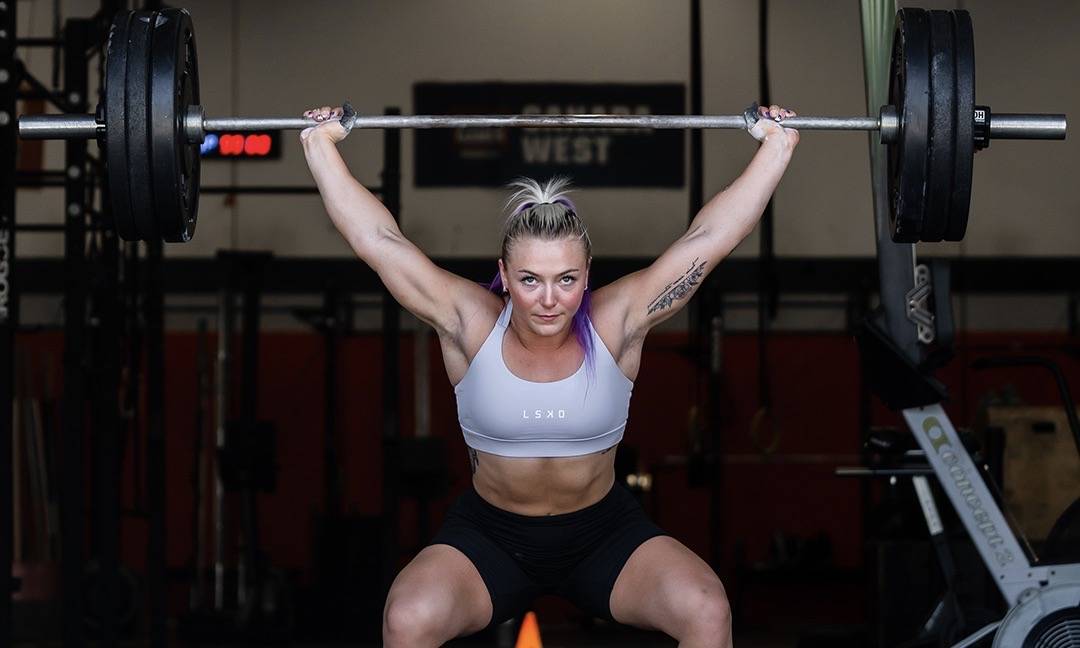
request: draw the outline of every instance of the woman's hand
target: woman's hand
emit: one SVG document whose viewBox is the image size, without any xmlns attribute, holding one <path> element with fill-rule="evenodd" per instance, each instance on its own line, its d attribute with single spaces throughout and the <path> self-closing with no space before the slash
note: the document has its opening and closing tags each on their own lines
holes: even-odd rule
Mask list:
<svg viewBox="0 0 1080 648">
<path fill-rule="evenodd" d="M 303 117 L 315 120 L 319 124 L 301 130 L 300 135 L 301 141 L 306 144 L 311 137 L 326 137 L 330 142 L 335 144 L 341 141 L 347 136 L 348 132 L 340 123 L 344 111 L 342 107 L 334 107 L 325 106 L 305 111 Z"/>
<path fill-rule="evenodd" d="M 770 106 L 758 106 L 757 111 L 758 120 L 747 130 L 758 142 L 778 141 L 793 149 L 799 141 L 799 134 L 797 130 L 783 127 L 782 123 L 784 119 L 796 116 L 795 112 L 774 104 Z"/>
</svg>

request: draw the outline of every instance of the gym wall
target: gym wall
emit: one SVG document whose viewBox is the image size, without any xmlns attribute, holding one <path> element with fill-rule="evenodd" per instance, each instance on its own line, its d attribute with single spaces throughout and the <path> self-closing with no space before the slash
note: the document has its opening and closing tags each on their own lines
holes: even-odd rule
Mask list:
<svg viewBox="0 0 1080 648">
<path fill-rule="evenodd" d="M 538 3 L 522 0 L 312 2 L 191 0 L 187 3 L 197 28 L 203 105 L 211 116 L 299 114 L 305 107 L 351 100 L 361 112 L 379 113 L 392 104 L 411 114 L 412 86 L 419 81 L 467 81 L 686 82 L 689 72 L 689 4 L 664 0 L 562 0 Z M 1080 201 L 1069 178 L 1080 154 L 1080 137 L 1061 142 L 997 142 L 977 157 L 970 228 L 964 243 L 921 245 L 923 253 L 951 255 L 1071 255 L 1080 245 Z M 938 4 L 971 10 L 976 28 L 977 100 L 999 112 L 1062 112 L 1080 115 L 1080 92 L 1074 72 L 1080 53 L 1073 34 L 1080 21 L 1080 3 L 1044 0 L 1026 4 L 1022 11 L 1006 0 Z M 807 133 L 775 198 L 777 254 L 795 256 L 866 256 L 874 253 L 866 135 L 849 132 Z M 808 114 L 865 114 L 858 2 L 770 2 L 770 71 L 773 98 Z M 314 196 L 203 196 L 195 242 L 167 247 L 168 256 L 204 256 L 220 248 L 265 249 L 287 256 L 337 256 L 350 254 Z M 504 191 L 482 189 L 414 189 L 412 132 L 405 132 L 402 223 L 406 234 L 432 256 L 494 256 Z M 600 255 L 655 255 L 684 230 L 688 215 L 687 190 L 584 189 L 577 198 Z M 703 2 L 704 112 L 737 113 L 758 95 L 756 2 Z M 282 161 L 250 165 L 204 164 L 204 184 L 301 184 L 311 182 L 294 132 L 288 132 Z M 707 197 L 727 186 L 751 157 L 755 143 L 741 132 L 711 131 L 705 134 L 705 187 Z M 358 180 L 379 184 L 382 134 L 356 132 L 341 147 Z M 19 220 L 57 222 L 62 209 L 60 189 L 20 191 Z M 20 8 L 21 35 L 47 35 L 52 21 L 50 5 L 34 2 Z M 60 255 L 58 236 L 20 235 L 20 256 Z M 89 15 L 97 4 L 83 0 L 63 3 L 64 16 Z M 48 55 L 38 51 L 29 59 L 32 72 L 49 79 Z M 63 142 L 46 142 L 46 166 L 60 164 Z M 734 254 L 756 255 L 756 232 Z"/>
<path fill-rule="evenodd" d="M 189 0 L 199 44 L 202 102 L 211 116 L 299 114 L 304 108 L 350 99 L 362 113 L 380 113 L 390 105 L 410 114 L 413 83 L 424 81 L 686 82 L 689 69 L 689 3 L 667 0 L 373 0 L 366 2 Z M 708 490 L 688 486 L 685 467 L 662 468 L 665 458 L 686 453 L 693 390 L 684 331 L 651 335 L 631 414 L 628 444 L 639 447 L 644 468 L 657 471 L 652 506 L 661 524 L 701 554 L 718 545 L 725 570 L 733 570 L 736 540 L 749 544 L 748 561 L 766 560 L 772 532 L 825 533 L 833 544 L 837 566 L 851 568 L 862 562 L 858 483 L 836 479 L 833 466 L 858 460 L 858 363 L 839 308 L 821 312 L 781 310 L 769 357 L 776 425 L 783 433 L 778 457 L 762 459 L 748 432 L 757 406 L 757 339 L 744 333 L 756 323 L 749 309 L 730 315 L 719 401 L 726 440 L 724 522 L 716 539 L 701 521 Z M 963 243 L 920 245 L 922 254 L 1064 256 L 1080 250 L 1080 199 L 1074 190 L 1080 135 L 1063 142 L 997 142 L 977 157 L 969 234 Z M 323 425 L 320 339 L 290 316 L 268 317 L 261 350 L 260 415 L 279 425 L 280 489 L 263 501 L 267 549 L 274 564 L 301 571 L 310 568 L 311 511 L 319 507 L 321 462 L 317 440 Z M 1062 112 L 1080 116 L 1080 90 L 1075 81 L 1080 3 L 1040 1 L 1018 6 L 1004 0 L 938 4 L 972 10 L 975 26 L 979 101 L 999 111 Z M 776 249 L 783 256 L 866 257 L 874 253 L 866 134 L 808 132 L 776 197 Z M 865 114 L 858 2 L 772 0 L 770 31 L 772 97 L 809 114 Z M 206 257 L 223 248 L 270 250 L 281 256 L 349 256 L 316 196 L 242 196 L 232 199 L 206 194 L 194 242 L 166 247 L 167 257 Z M 405 131 L 402 223 L 406 234 L 433 257 L 495 256 L 504 191 L 477 189 L 418 189 L 413 186 L 412 132 Z M 346 341 L 343 356 L 341 428 L 350 431 L 341 452 L 349 510 L 373 514 L 380 500 L 381 469 L 378 442 L 381 388 L 377 365 L 382 340 L 375 314 L 368 333 Z M 591 228 L 597 256 L 657 254 L 686 228 L 687 190 L 583 189 L 576 199 Z M 749 0 L 703 1 L 705 112 L 737 113 L 758 95 L 756 3 Z M 169 529 L 184 529 L 190 518 L 191 407 L 195 400 L 195 336 L 185 330 L 196 318 L 170 316 L 168 346 Z M 964 338 L 971 351 L 952 368 L 1013 344 L 1064 346 L 1063 335 L 1000 333 L 1017 329 L 1064 331 L 1063 299 L 1026 296 L 965 298 L 958 328 L 996 331 Z M 307 184 L 310 180 L 295 133 L 286 133 L 283 160 L 261 164 L 204 163 L 204 184 Z M 429 352 L 432 434 L 448 439 L 455 493 L 468 481 L 465 452 L 437 347 L 432 340 Z M 720 191 L 741 171 L 756 146 L 744 132 L 705 133 L 705 195 Z M 380 184 L 382 134 L 357 131 L 340 147 L 358 180 Z M 970 421 L 985 393 L 1003 379 L 954 371 L 942 377 L 954 391 L 949 413 Z M 18 194 L 19 222 L 59 222 L 64 208 L 60 189 L 23 190 Z M 401 339 L 402 431 L 412 434 L 414 350 L 408 334 Z M 50 2 L 20 2 L 20 36 L 47 36 L 52 21 Z M 23 333 L 21 347 L 58 365 L 63 341 L 57 332 Z M 61 256 L 61 236 L 19 233 L 19 257 Z M 34 296 L 24 301 L 23 321 L 60 321 L 59 300 Z M 125 562 L 142 566 L 145 523 L 129 519 L 124 526 Z M 1024 373 L 1016 390 L 1030 404 L 1056 404 L 1051 387 Z M 170 565 L 180 567 L 191 553 L 188 536 L 170 537 Z M 93 0 L 68 1 L 61 7 L 65 16 L 90 15 L 98 5 Z M 33 74 L 49 79 L 49 58 L 39 51 L 28 60 Z M 62 163 L 62 142 L 44 142 L 47 169 Z M 734 254 L 751 258 L 758 252 L 756 232 Z M 207 296 L 169 295 L 169 303 L 211 303 Z M 1074 386 L 1079 381 L 1074 360 L 1056 351 Z M 876 407 L 871 418 L 878 424 L 895 423 L 895 416 Z M 448 499 L 433 505 L 434 520 L 442 519 Z M 124 502 L 132 499 L 130 474 L 124 476 Z M 401 525 L 409 529 L 414 510 L 406 506 Z M 173 608 L 183 607 L 183 592 L 175 590 Z"/>
</svg>

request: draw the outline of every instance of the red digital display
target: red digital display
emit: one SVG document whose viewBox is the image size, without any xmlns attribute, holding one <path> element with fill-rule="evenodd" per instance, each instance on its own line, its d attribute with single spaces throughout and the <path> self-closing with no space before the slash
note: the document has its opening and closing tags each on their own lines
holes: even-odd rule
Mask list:
<svg viewBox="0 0 1080 648">
<path fill-rule="evenodd" d="M 207 133 L 203 143 L 200 148 L 201 154 L 204 159 L 280 159 L 280 131 L 267 131 L 265 132 L 233 133 Z"/>
</svg>

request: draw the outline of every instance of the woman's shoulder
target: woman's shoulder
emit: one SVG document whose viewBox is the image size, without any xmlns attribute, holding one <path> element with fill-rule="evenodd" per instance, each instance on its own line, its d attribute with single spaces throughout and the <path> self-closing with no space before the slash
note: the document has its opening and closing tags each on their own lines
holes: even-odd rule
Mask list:
<svg viewBox="0 0 1080 648">
<path fill-rule="evenodd" d="M 625 308 L 621 307 L 612 297 L 612 293 L 602 288 L 593 293 L 591 300 L 589 318 L 596 333 L 615 358 L 619 358 L 626 341 L 625 326 Z"/>
<path fill-rule="evenodd" d="M 448 376 L 454 385 L 462 380 L 473 360 L 495 327 L 503 307 L 502 298 L 486 290 L 486 296 L 477 292 L 477 299 L 471 300 L 462 312 L 461 328 L 453 334 L 440 335 L 443 358 Z"/>
<path fill-rule="evenodd" d="M 503 297 L 489 291 L 486 297 L 477 301 L 471 313 L 463 320 L 462 341 L 466 356 L 471 360 L 477 353 L 496 325 L 508 301 Z"/>
</svg>

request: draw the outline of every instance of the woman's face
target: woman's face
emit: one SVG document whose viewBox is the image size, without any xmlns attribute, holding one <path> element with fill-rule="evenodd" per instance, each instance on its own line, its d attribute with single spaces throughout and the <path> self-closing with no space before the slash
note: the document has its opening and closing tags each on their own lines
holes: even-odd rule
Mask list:
<svg viewBox="0 0 1080 648">
<path fill-rule="evenodd" d="M 587 283 L 590 259 L 586 256 L 584 242 L 575 238 L 552 240 L 525 238 L 514 243 L 507 255 L 506 261 L 499 259 L 499 267 L 504 287 L 508 290 L 514 306 L 514 318 L 538 335 L 550 336 L 560 334 L 568 328 L 582 301 Z"/>
</svg>

